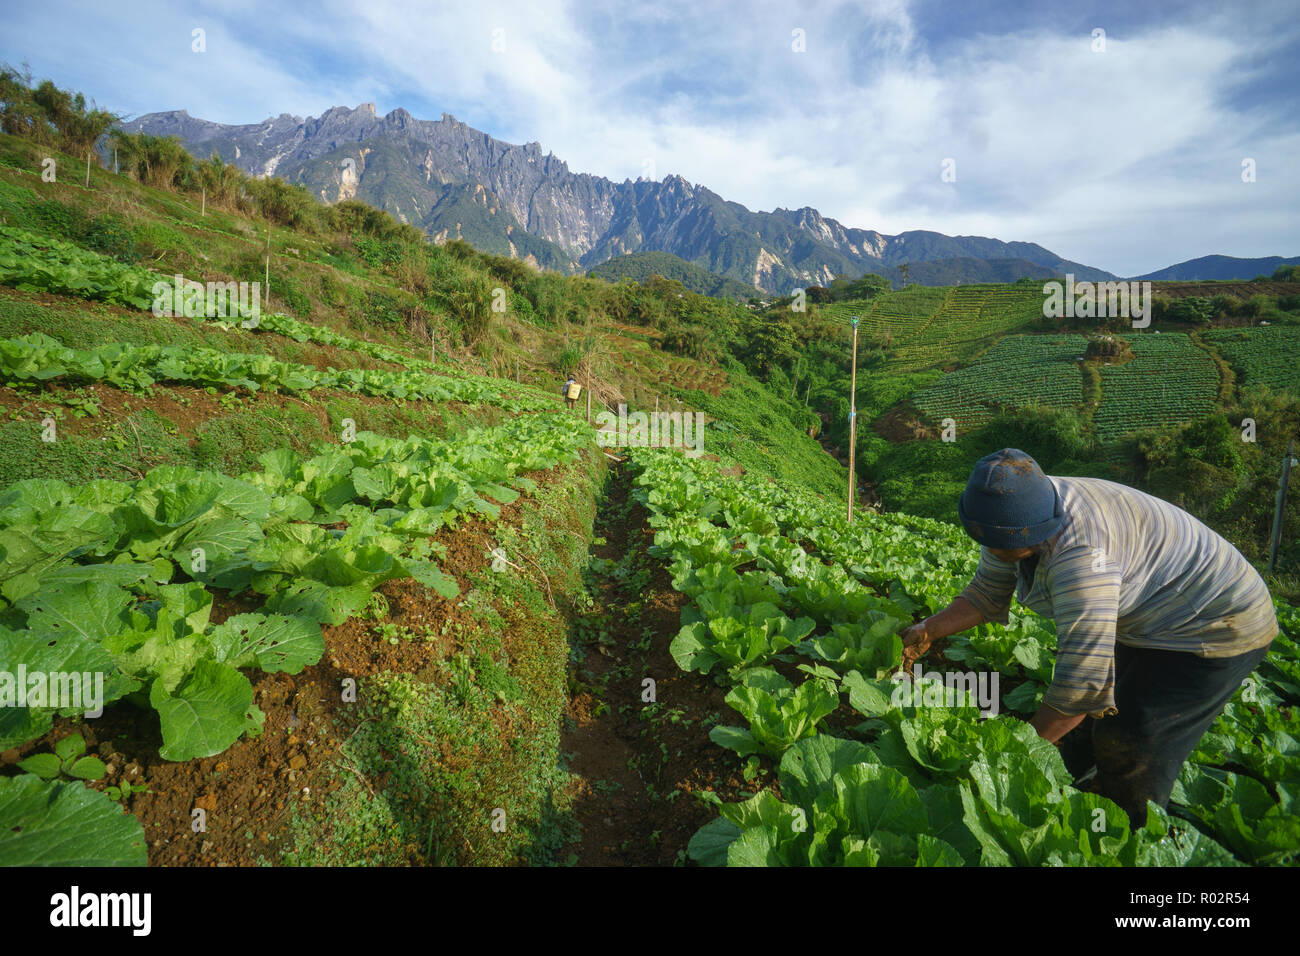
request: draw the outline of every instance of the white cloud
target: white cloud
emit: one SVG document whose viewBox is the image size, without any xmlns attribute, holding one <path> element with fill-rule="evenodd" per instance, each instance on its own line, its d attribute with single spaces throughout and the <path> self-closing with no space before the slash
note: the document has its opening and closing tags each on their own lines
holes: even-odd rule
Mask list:
<svg viewBox="0 0 1300 956">
<path fill-rule="evenodd" d="M 85 90 L 107 105 L 140 111 L 175 108 L 222 122 L 253 122 L 281 112 L 317 115 L 329 106 L 375 101 L 382 112 L 402 105 L 418 116 L 435 119 L 442 110 L 509 142 L 538 141 L 576 171 L 636 179 L 649 157 L 659 178 L 674 172 L 754 209 L 812 206 L 850 226 L 894 233 L 914 228 L 1039 242 L 1061 255 L 1128 275 L 1212 251 L 1238 255 L 1295 254 L 1300 191 L 1294 188 L 1297 136 L 1291 110 L 1231 106 L 1228 97 L 1266 66 L 1269 51 L 1296 42 L 1292 19 L 1283 6 L 1111 32 L 1105 53 L 1090 53 L 1088 35 L 1044 27 L 929 42 L 906 2 L 737 5 L 723 0 L 661 3 L 640 7 L 558 0 L 470 5 L 328 0 L 309 8 L 236 1 L 179 11 L 159 3 L 77 11 L 75 30 L 58 30 L 70 15 L 56 4 L 14 8 L 14 26 L 0 49 L 11 60 L 28 53 L 38 71 Z M 1246 188 L 1236 172 L 1243 154 L 1260 158 L 1260 181 Z M 208 54 L 189 54 L 191 27 L 208 29 Z M 958 182 L 940 182 L 940 161 L 956 159 Z M 805 30 L 807 53 L 790 50 L 794 28 Z M 505 53 L 492 51 L 494 29 L 504 30 Z"/>
</svg>

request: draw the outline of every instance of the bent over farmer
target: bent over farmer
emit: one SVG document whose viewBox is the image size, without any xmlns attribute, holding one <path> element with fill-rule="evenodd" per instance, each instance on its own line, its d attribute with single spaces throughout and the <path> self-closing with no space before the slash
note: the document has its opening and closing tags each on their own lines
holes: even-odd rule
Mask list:
<svg viewBox="0 0 1300 956">
<path fill-rule="evenodd" d="M 1098 790 L 1125 810 L 1134 829 L 1146 824 L 1148 800 L 1165 808 L 1183 763 L 1241 684 L 1259 664 L 1279 630 L 1272 601 L 1262 577 L 1228 541 L 1180 508 L 1130 487 L 1097 478 L 1048 477 L 1027 453 L 1009 447 L 979 460 L 957 505 L 965 531 L 981 546 L 980 563 L 972 581 L 948 607 L 904 632 L 904 668 L 924 654 L 932 641 L 991 620 L 1006 624 L 1011 597 L 1055 622 L 1058 646 L 1053 679 L 1031 724 L 1042 737 L 1054 743 L 1089 717 Z"/>
<path fill-rule="evenodd" d="M 581 392 L 582 386 L 576 382 L 576 381 L 571 373 L 568 377 L 561 390 L 562 395 L 565 399 L 567 408 L 571 411 L 575 409 L 577 401 Z"/>
</svg>

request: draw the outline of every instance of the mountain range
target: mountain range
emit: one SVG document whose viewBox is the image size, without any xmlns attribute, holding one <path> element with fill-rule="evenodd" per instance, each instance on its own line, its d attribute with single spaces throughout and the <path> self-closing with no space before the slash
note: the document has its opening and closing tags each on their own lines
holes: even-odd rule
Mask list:
<svg viewBox="0 0 1300 956">
<path fill-rule="evenodd" d="M 199 159 L 215 154 L 253 175 L 274 175 L 302 185 L 324 202 L 359 198 L 421 228 L 436 242 L 459 237 L 482 250 L 527 260 L 538 267 L 573 273 L 587 271 L 610 259 L 636 252 L 667 252 L 711 272 L 767 293 L 780 294 L 811 285 L 826 285 L 837 275 L 856 277 L 866 272 L 927 284 L 995 282 L 1073 274 L 1080 279 L 1115 279 L 1114 274 L 1063 258 L 1034 243 L 916 231 L 892 235 L 846 226 L 810 208 L 754 212 L 680 176 L 620 182 L 575 171 L 536 142 L 518 145 L 502 142 L 444 113 L 439 121 L 420 120 L 401 108 L 380 117 L 371 102 L 354 108 L 333 107 L 318 117 L 278 116 L 256 124 L 229 125 L 193 118 L 185 110 L 150 113 L 124 125 L 127 131 L 176 136 Z"/>
</svg>

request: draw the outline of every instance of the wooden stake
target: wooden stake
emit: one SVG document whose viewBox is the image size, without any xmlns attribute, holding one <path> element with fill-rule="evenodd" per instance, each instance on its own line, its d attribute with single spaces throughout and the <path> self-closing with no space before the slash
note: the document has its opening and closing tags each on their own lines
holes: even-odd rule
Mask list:
<svg viewBox="0 0 1300 956">
<path fill-rule="evenodd" d="M 206 188 L 204 187 L 202 188 L 201 211 L 201 217 L 205 217 L 206 205 Z"/>
<path fill-rule="evenodd" d="M 436 364 L 436 335 L 431 331 L 431 364 Z"/>
<path fill-rule="evenodd" d="M 588 382 L 586 408 L 586 415 L 587 423 L 591 424 L 591 395 L 590 384 Z"/>
<path fill-rule="evenodd" d="M 853 341 L 851 381 L 850 412 L 849 465 L 849 476 L 847 520 L 852 523 L 855 486 L 855 456 L 856 434 L 856 358 L 859 320 L 856 316 L 852 318 L 853 334 Z"/>
<path fill-rule="evenodd" d="M 521 382 L 520 371 L 520 366 L 518 357 L 517 356 L 515 361 L 516 369 L 516 380 L 517 384 Z"/>
<path fill-rule="evenodd" d="M 86 165 L 86 187 L 89 188 L 90 184 L 90 150 L 87 154 Z"/>
<path fill-rule="evenodd" d="M 265 268 L 265 297 L 268 307 L 270 304 L 269 269 L 270 242 L 271 238 L 269 225 L 268 227 L 267 236 L 266 267 Z"/>
</svg>

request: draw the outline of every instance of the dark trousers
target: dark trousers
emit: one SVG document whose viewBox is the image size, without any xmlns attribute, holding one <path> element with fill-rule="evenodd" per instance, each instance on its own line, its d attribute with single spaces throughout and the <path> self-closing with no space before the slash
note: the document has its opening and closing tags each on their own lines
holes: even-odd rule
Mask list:
<svg viewBox="0 0 1300 956">
<path fill-rule="evenodd" d="M 1189 653 L 1115 645 L 1115 715 L 1085 722 L 1062 741 L 1062 751 L 1068 767 L 1077 775 L 1093 763 L 1097 766 L 1096 790 L 1124 808 L 1134 829 L 1146 824 L 1148 799 L 1164 809 L 1183 764 L 1244 681 L 1267 654 L 1266 647 L 1228 658 L 1205 658 Z"/>
</svg>

